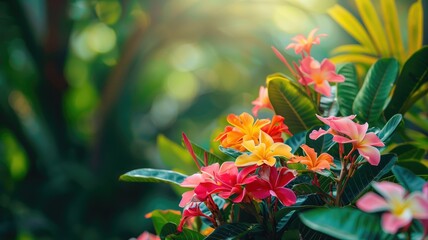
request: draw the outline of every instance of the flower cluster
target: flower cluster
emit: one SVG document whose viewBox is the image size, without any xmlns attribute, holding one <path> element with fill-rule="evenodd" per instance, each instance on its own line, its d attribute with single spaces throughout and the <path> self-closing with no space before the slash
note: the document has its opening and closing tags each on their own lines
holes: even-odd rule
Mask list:
<svg viewBox="0 0 428 240">
<path fill-rule="evenodd" d="M 306 39 L 303 35 L 297 35 L 285 49 L 292 49 L 302 57 L 298 62 L 290 64 L 277 49 L 273 48 L 275 54 L 288 68 L 292 75 L 291 81 L 286 80 L 280 83 L 287 89 L 286 84 L 292 85 L 291 89 L 299 89 L 293 99 L 306 98 L 304 102 L 296 102 L 311 109 L 313 114 L 304 116 L 296 111 L 296 107 L 291 102 L 283 103 L 293 110 L 293 114 L 281 116 L 277 111 L 284 104 L 273 104 L 269 99 L 270 82 L 267 87 L 260 87 L 258 98 L 253 101 L 252 115 L 245 112 L 239 115 L 231 114 L 227 116 L 228 125 L 213 141 L 220 145 L 217 152 L 203 150 L 195 145 L 183 133 L 183 142 L 200 171 L 184 177 L 177 173 L 172 177 L 160 175 L 167 182 L 173 182 L 188 190 L 183 193 L 179 206 L 184 209 L 172 231 L 170 226 L 164 231 L 169 234 L 190 234 L 185 231 L 193 231 L 188 237 L 198 234 L 218 234 L 217 236 L 230 238 L 241 237 L 251 233 L 260 234 L 252 238 L 262 237 L 272 239 L 284 239 L 281 235 L 285 229 L 304 224 L 313 229 L 340 238 L 344 236 L 328 229 L 341 228 L 335 217 L 331 216 L 317 219 L 318 214 L 338 214 L 333 210 L 354 204 L 361 210 L 369 213 L 383 211 L 381 219 L 382 233 L 377 232 L 374 236 L 404 232 L 410 233 L 409 229 L 415 220 L 420 220 L 424 229 L 422 237 L 428 235 L 428 182 L 421 188 L 425 181 L 414 175 L 406 175 L 418 183 L 419 189 L 405 189 L 398 184 L 385 181 L 376 182 L 392 169 L 397 157 L 391 154 L 381 155 L 385 142 L 399 124 L 402 115 L 392 117 L 381 129 L 375 128 L 355 115 L 337 116 L 326 114 L 321 105 L 320 97 L 333 99 L 330 83 L 339 84 L 345 80 L 344 76 L 337 74 L 335 65 L 328 59 L 317 61 L 311 55 L 312 46 L 320 43 L 320 38 L 327 34 L 317 34 L 315 28 Z M 269 109 L 274 112 L 271 118 L 257 118 L 259 110 L 264 108 Z M 365 213 L 353 208 L 347 208 L 347 213 L 360 217 Z M 195 224 L 194 217 L 201 217 L 206 230 L 201 229 L 201 222 Z M 363 194 L 371 185 L 380 195 L 371 192 Z M 325 226 L 326 218 L 332 225 L 326 229 L 318 226 Z M 286 91 L 276 89 L 288 101 Z M 398 168 L 393 174 L 397 176 L 402 171 Z M 304 119 L 309 119 L 311 123 L 303 123 Z M 238 234 L 232 236 L 229 229 Z M 347 228 L 344 232 L 356 230 Z M 370 219 L 381 222 L 375 217 Z M 222 229 L 223 224 L 230 226 Z M 414 185 L 403 182 L 402 185 Z M 300 207 L 306 211 L 299 212 Z M 349 217 L 343 214 L 342 219 Z M 308 208 L 316 208 L 307 212 Z M 317 214 L 309 214 L 312 210 Z M 303 112 L 307 109 L 298 108 Z M 294 205 L 299 207 L 288 208 Z"/>
</svg>

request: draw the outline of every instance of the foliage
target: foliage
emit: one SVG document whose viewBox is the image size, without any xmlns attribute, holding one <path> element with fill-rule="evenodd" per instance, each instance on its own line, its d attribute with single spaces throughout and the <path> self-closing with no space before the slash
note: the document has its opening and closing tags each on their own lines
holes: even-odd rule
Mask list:
<svg viewBox="0 0 428 240">
<path fill-rule="evenodd" d="M 267 88 L 261 87 L 258 98 L 252 102 L 254 116 L 264 107 L 273 112 L 272 118 L 256 118 L 245 112 L 239 115 L 231 114 L 227 116 L 228 125 L 214 140 L 220 142 L 219 150 L 230 158 L 208 158 L 211 154 L 194 144 L 183 133 L 183 144 L 190 154 L 199 170 L 181 181 L 180 186 L 188 188 L 179 204 L 183 209 L 179 225 L 165 224 L 169 233 L 180 239 L 189 236 L 189 231 L 202 233 L 201 229 L 208 228 L 214 231 L 204 232 L 204 239 L 286 239 L 292 235 L 322 239 L 330 237 L 342 239 L 402 239 L 412 236 L 423 237 L 428 227 L 428 183 L 423 178 L 420 161 L 426 152 L 406 142 L 392 149 L 398 138 L 396 133 L 402 126 L 404 111 L 399 111 L 393 100 L 408 92 L 408 88 L 400 88 L 397 79 L 409 78 L 409 67 L 423 55 L 428 58 L 423 49 L 415 53 L 400 71 L 399 62 L 393 58 L 382 58 L 372 64 L 360 88 L 354 66 L 349 63 L 335 70 L 335 66 L 327 59 L 318 62 L 311 54 L 312 46 L 320 43 L 323 34 L 315 35 L 316 29 L 307 36 L 297 35 L 286 49 L 293 48 L 302 59 L 291 63 L 274 47 L 274 53 L 288 69 L 291 75 L 273 74 L 266 77 Z M 171 172 L 160 179 L 151 173 L 158 171 L 161 175 L 165 170 L 149 170 L 138 174 L 142 181 L 168 181 L 177 173 Z M 359 8 L 367 9 L 362 19 L 366 21 L 375 13 L 369 1 L 359 1 Z M 375 23 L 369 30 L 372 34 L 380 27 L 380 22 Z M 384 44 L 386 37 L 375 41 L 372 46 Z M 411 92 L 420 91 L 422 84 L 416 84 Z M 338 102 L 337 111 L 333 111 L 336 97 Z M 202 218 L 202 226 L 193 223 Z M 423 66 L 419 73 L 426 71 L 427 67 Z M 167 239 L 167 235 L 160 234 L 161 239 Z M 387 54 L 387 48 L 383 48 L 381 52 Z M 381 217 L 373 212 L 383 212 Z M 391 149 L 392 153 L 386 153 L 385 149 Z M 395 180 L 399 184 L 386 181 Z M 417 74 L 416 79 L 424 78 Z"/>
</svg>

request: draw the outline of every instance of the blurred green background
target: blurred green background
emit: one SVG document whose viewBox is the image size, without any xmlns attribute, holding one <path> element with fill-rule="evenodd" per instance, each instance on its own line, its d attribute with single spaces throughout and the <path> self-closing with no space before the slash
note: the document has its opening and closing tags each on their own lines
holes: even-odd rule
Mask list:
<svg viewBox="0 0 428 240">
<path fill-rule="evenodd" d="M 182 131 L 193 141 L 208 148 L 214 130 L 223 127 L 218 119 L 229 113 L 238 113 L 251 110 L 251 101 L 257 97 L 259 86 L 264 84 L 266 75 L 287 70 L 271 51 L 271 45 L 282 50 L 296 33 L 306 34 L 315 27 L 321 27 L 319 32 L 329 34 L 314 50 L 313 55 L 319 59 L 328 56 L 332 48 L 354 41 L 324 12 L 338 1 L 332 0 L 218 0 L 214 1 L 182 0 L 178 1 L 156 0 L 70 0 L 1 0 L 0 5 L 0 239 L 128 239 L 152 228 L 151 221 L 143 216 L 154 209 L 178 209 L 179 196 L 167 185 L 122 183 L 117 180 L 120 175 L 130 170 L 143 167 L 164 168 L 155 142 L 159 133 L 179 144 Z M 412 1 L 397 1 L 400 16 L 407 18 L 407 8 Z M 339 1 L 343 5 L 355 13 L 354 1 Z"/>
</svg>

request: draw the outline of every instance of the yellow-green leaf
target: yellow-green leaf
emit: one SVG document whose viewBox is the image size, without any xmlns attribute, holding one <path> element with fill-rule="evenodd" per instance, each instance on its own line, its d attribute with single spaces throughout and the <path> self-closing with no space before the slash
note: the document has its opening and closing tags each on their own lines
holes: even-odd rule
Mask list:
<svg viewBox="0 0 428 240">
<path fill-rule="evenodd" d="M 388 47 L 388 43 L 385 37 L 385 33 L 383 29 L 382 25 L 378 17 L 378 15 L 371 1 L 369 0 L 356 0 L 356 4 L 361 17 L 367 29 L 370 34 L 371 39 L 375 44 L 375 45 L 382 57 L 390 57 L 390 52 Z"/>
<path fill-rule="evenodd" d="M 344 54 L 348 53 L 357 54 L 376 55 L 376 52 L 369 49 L 361 45 L 357 44 L 349 44 L 347 45 L 343 45 L 336 48 L 332 50 L 332 55 Z"/>
<path fill-rule="evenodd" d="M 422 47 L 423 29 L 423 15 L 422 2 L 419 0 L 413 4 L 412 5 L 409 10 L 408 17 L 408 56 L 412 55 L 417 50 Z"/>
<path fill-rule="evenodd" d="M 328 10 L 328 14 L 348 33 L 361 44 L 366 47 L 372 51 L 375 51 L 375 47 L 368 34 L 364 27 L 361 24 L 352 14 L 340 5 L 336 5 Z"/>
<path fill-rule="evenodd" d="M 394 57 L 398 59 L 400 63 L 404 63 L 405 59 L 401 33 L 400 31 L 400 27 L 398 19 L 399 19 L 395 2 L 395 0 L 381 0 L 381 8 L 383 20 L 389 43 L 390 48 L 392 53 Z"/>
<path fill-rule="evenodd" d="M 329 59 L 336 64 L 341 63 L 346 63 L 351 62 L 356 63 L 360 63 L 368 65 L 372 65 L 377 59 L 378 58 L 370 56 L 359 54 L 345 54 L 341 55 L 335 56 Z"/>
</svg>

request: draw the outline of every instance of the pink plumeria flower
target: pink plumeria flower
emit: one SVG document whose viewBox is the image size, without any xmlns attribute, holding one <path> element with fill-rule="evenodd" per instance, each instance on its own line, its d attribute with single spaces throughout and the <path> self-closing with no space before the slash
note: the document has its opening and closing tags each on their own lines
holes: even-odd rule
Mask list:
<svg viewBox="0 0 428 240">
<path fill-rule="evenodd" d="M 333 135 L 333 141 L 343 144 L 348 143 L 352 143 L 355 150 L 358 150 L 359 154 L 365 158 L 371 165 L 377 166 L 380 161 L 380 151 L 375 147 L 383 147 L 384 144 L 379 138 L 376 134 L 371 132 L 367 133 L 368 127 L 368 123 L 362 124 L 362 125 L 354 122 L 351 120 L 354 116 L 343 117 L 339 118 L 336 117 L 332 118 L 324 118 L 318 115 L 317 114 L 318 119 L 330 126 L 330 130 L 326 131 L 322 129 L 312 131 L 309 136 L 312 139 L 316 140 L 321 136 L 328 133 Z"/>
<path fill-rule="evenodd" d="M 424 239 L 428 236 L 428 217 L 426 218 L 421 220 L 424 228 L 424 236 L 421 238 Z M 425 200 L 425 206 L 427 206 L 428 204 L 428 183 L 424 184 L 422 192 L 423 194 L 423 196 Z"/>
<path fill-rule="evenodd" d="M 253 115 L 256 117 L 258 116 L 258 111 L 261 109 L 265 108 L 273 110 L 273 106 L 272 106 L 268 96 L 268 89 L 262 86 L 261 86 L 259 90 L 259 94 L 258 98 L 253 101 L 252 102 L 252 103 L 254 106 L 252 110 Z"/>
<path fill-rule="evenodd" d="M 184 225 L 187 220 L 193 217 L 195 217 L 199 216 L 204 217 L 211 221 L 215 223 L 215 220 L 211 217 L 204 214 L 200 209 L 200 203 L 194 203 L 187 205 L 183 210 L 183 212 L 182 217 L 178 226 L 177 229 L 180 232 L 182 232 L 183 228 Z"/>
<path fill-rule="evenodd" d="M 136 240 L 158 240 L 162 239 L 160 237 L 150 233 L 150 232 L 145 231 L 141 234 L 140 234 Z M 133 239 L 135 239 L 134 237 Z"/>
<path fill-rule="evenodd" d="M 384 231 L 389 233 L 394 234 L 401 228 L 409 225 L 413 219 L 428 219 L 428 203 L 421 192 L 414 192 L 407 194 L 404 188 L 400 185 L 390 182 L 382 182 L 376 183 L 371 184 L 377 192 L 381 194 L 381 196 L 372 192 L 367 193 L 356 202 L 357 207 L 366 212 L 370 212 L 387 211 L 382 214 L 382 222 L 381 224 Z"/>
<path fill-rule="evenodd" d="M 190 203 L 193 202 L 199 202 L 194 191 L 194 188 L 197 187 L 200 183 L 205 182 L 215 182 L 215 176 L 213 175 L 219 171 L 220 167 L 221 166 L 217 163 L 204 167 L 201 167 L 201 173 L 197 173 L 187 177 L 180 185 L 180 186 L 188 188 L 193 188 L 193 189 L 186 192 L 182 194 L 182 198 L 179 204 L 180 207 L 184 207 Z"/>
<path fill-rule="evenodd" d="M 282 204 L 286 206 L 290 206 L 296 203 L 297 198 L 295 193 L 290 189 L 284 187 L 293 180 L 296 176 L 296 172 L 285 167 L 280 168 L 264 166 L 259 172 L 260 176 L 257 180 L 247 185 L 248 190 L 255 198 L 260 199 L 264 199 L 268 197 L 273 196 L 277 198 Z"/>
<path fill-rule="evenodd" d="M 247 192 L 244 186 L 256 180 L 257 176 L 249 175 L 256 171 L 257 166 L 247 167 L 238 172 L 238 169 L 233 162 L 224 162 L 215 176 L 215 182 L 203 182 L 198 185 L 194 190 L 196 194 L 197 198 L 203 201 L 211 194 L 216 193 L 221 197 L 225 199 L 230 198 L 233 194 L 233 202 L 238 203 L 244 201 L 247 194 Z"/>
<path fill-rule="evenodd" d="M 291 39 L 295 42 L 290 44 L 285 48 L 287 49 L 294 48 L 296 54 L 301 54 L 299 53 L 305 52 L 309 55 L 313 44 L 319 44 L 320 42 L 320 37 L 324 37 L 328 35 L 326 34 L 321 34 L 315 35 L 315 34 L 318 30 L 318 28 L 314 28 L 309 34 L 307 38 L 304 35 L 300 34 Z"/>
<path fill-rule="evenodd" d="M 344 82 L 345 79 L 343 75 L 337 74 L 335 65 L 329 60 L 325 59 L 320 63 L 312 57 L 306 56 L 300 63 L 299 69 L 301 74 L 299 81 L 302 85 L 314 85 L 315 91 L 329 97 L 331 96 L 331 88 L 328 82 Z"/>
</svg>

